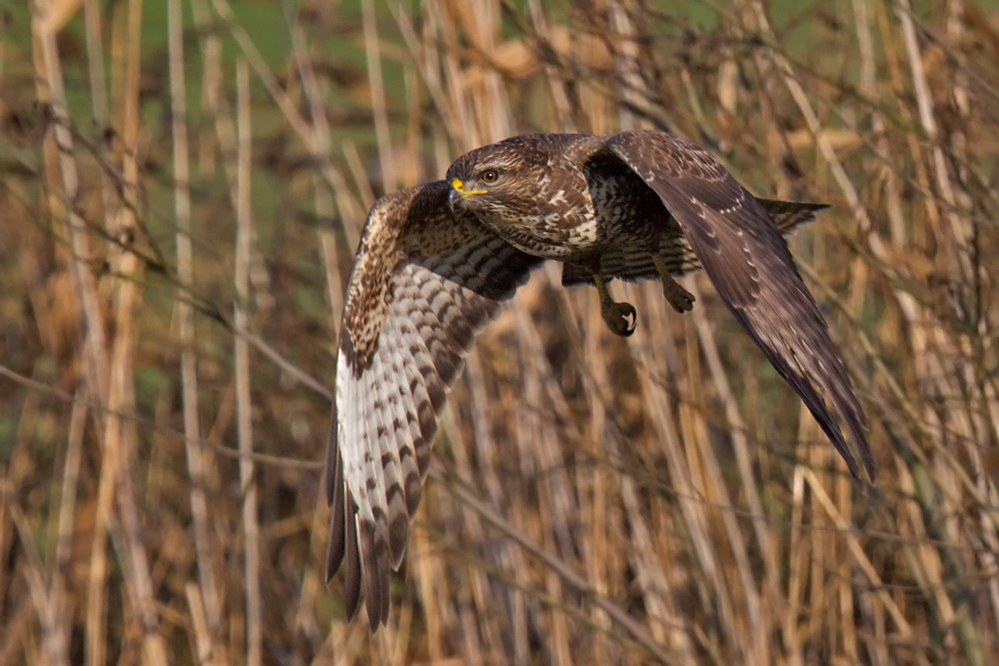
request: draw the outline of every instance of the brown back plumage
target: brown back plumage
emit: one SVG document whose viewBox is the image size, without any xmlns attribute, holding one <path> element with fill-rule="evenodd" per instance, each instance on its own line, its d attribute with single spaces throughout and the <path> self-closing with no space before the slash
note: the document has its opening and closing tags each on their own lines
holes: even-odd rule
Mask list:
<svg viewBox="0 0 999 666">
<path fill-rule="evenodd" d="M 815 214 L 830 207 L 826 204 L 783 201 L 758 198 L 782 235 L 787 236 L 795 232 L 798 226 L 815 221 Z M 658 275 L 649 254 L 637 255 L 633 253 L 616 255 L 611 251 L 602 256 L 601 275 L 606 279 L 614 278 L 629 281 L 648 279 L 656 279 Z M 670 237 L 660 245 L 659 254 L 671 275 L 679 276 L 703 270 L 701 263 L 684 235 Z M 589 266 L 570 263 L 564 263 L 562 274 L 562 285 L 593 284 L 593 272 Z"/>
</svg>

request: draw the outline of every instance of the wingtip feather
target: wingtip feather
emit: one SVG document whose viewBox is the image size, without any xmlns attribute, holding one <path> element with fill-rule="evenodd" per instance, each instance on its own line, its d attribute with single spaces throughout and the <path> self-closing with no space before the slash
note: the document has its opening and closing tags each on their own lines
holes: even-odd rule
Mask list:
<svg viewBox="0 0 999 666">
<path fill-rule="evenodd" d="M 354 618 L 357 612 L 359 605 L 362 579 L 356 521 L 356 506 L 348 493 L 346 508 L 349 519 L 346 532 L 347 542 L 345 562 L 344 591 L 344 603 L 345 613 L 348 621 Z"/>
<path fill-rule="evenodd" d="M 329 585 L 343 563 L 347 545 L 346 521 L 347 517 L 344 499 L 345 490 L 342 475 L 342 466 L 339 455 L 336 459 L 336 482 L 331 509 L 330 522 L 330 530 L 328 535 L 326 577 L 326 583 Z"/>
</svg>

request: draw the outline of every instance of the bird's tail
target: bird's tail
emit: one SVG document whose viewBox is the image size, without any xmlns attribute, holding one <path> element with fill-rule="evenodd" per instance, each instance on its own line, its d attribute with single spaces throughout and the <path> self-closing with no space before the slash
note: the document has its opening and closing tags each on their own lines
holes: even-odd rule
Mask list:
<svg viewBox="0 0 999 666">
<path fill-rule="evenodd" d="M 758 198 L 758 200 L 767 211 L 782 234 L 786 236 L 794 231 L 798 226 L 815 221 L 815 213 L 832 207 L 827 204 L 783 201 Z"/>
</svg>

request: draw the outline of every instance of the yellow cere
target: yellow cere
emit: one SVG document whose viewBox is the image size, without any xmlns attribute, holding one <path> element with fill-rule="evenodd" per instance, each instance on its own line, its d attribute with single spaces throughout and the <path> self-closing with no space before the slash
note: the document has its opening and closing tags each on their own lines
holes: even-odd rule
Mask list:
<svg viewBox="0 0 999 666">
<path fill-rule="evenodd" d="M 484 189 L 472 190 L 464 190 L 464 183 L 459 179 L 455 178 L 451 183 L 451 187 L 455 190 L 459 192 L 465 197 L 477 194 L 482 194 L 487 192 L 488 190 Z"/>
</svg>

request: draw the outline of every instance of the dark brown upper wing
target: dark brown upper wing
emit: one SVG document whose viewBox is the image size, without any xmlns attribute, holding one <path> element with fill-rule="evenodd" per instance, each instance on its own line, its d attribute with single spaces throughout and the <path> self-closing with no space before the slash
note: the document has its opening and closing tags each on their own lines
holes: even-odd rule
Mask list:
<svg viewBox="0 0 999 666">
<path fill-rule="evenodd" d="M 608 146 L 656 192 L 681 227 L 687 240 L 724 302 L 782 376 L 801 397 L 857 478 L 862 478 L 855 452 L 859 455 L 872 483 L 877 472 L 867 440 L 867 422 L 821 313 L 798 272 L 784 239 L 760 202 L 741 186 L 716 159 L 699 146 L 664 132 L 649 130 L 620 133 L 608 139 Z M 828 406 L 832 406 L 850 433 L 851 448 Z"/>
<path fill-rule="evenodd" d="M 390 569 L 399 567 L 430 460 L 430 450 L 446 394 L 460 373 L 477 334 L 496 314 L 499 302 L 511 296 L 540 260 L 518 251 L 473 219 L 455 219 L 447 205 L 448 185 L 442 181 L 380 197 L 370 212 L 350 274 L 339 341 L 335 395 L 327 461 L 327 496 L 332 508 L 327 563 L 328 581 L 346 561 L 345 606 L 349 617 L 356 613 L 363 584 L 371 629 L 388 619 Z"/>
</svg>

